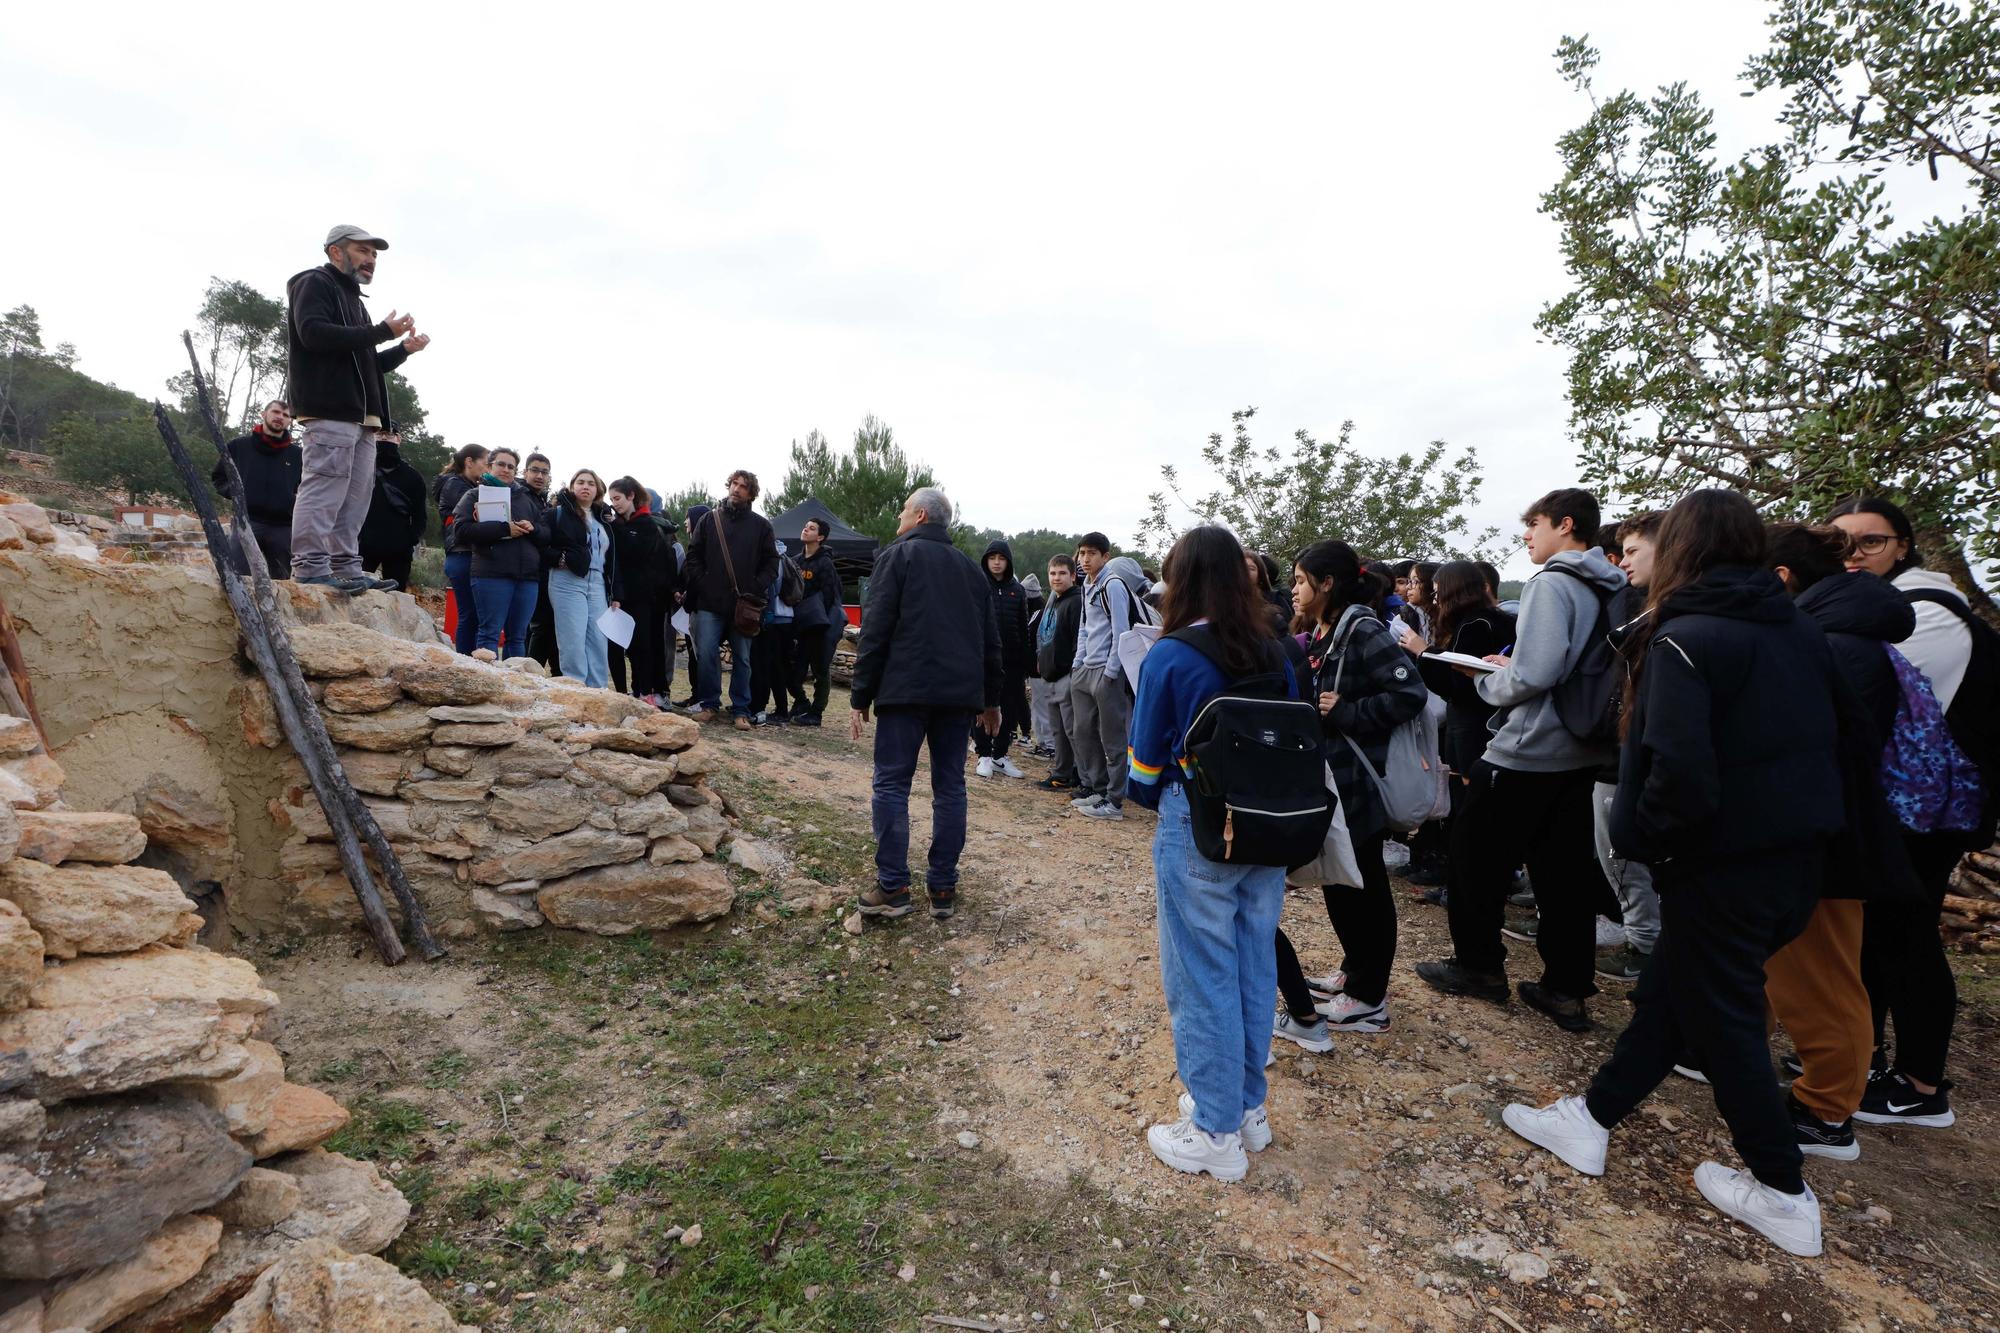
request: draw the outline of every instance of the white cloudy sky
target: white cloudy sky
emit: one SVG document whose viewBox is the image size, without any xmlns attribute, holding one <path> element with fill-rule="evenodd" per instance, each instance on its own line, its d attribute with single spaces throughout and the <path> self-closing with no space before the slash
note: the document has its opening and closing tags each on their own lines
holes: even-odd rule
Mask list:
<svg viewBox="0 0 2000 1333">
<path fill-rule="evenodd" d="M 1015 6 L 982 20 L 954 6 L 392 6 L 379 8 L 16 6 L 0 53 L 0 142 L 7 143 L 9 203 L 0 210 L 0 307 L 33 303 L 49 339 L 75 342 L 90 373 L 156 393 L 209 275 L 244 279 L 276 295 L 334 221 L 355 221 L 389 237 L 371 304 L 411 311 L 436 342 L 407 369 L 448 438 L 545 447 L 558 466 L 634 473 L 663 491 L 746 464 L 776 484 L 790 441 L 816 426 L 839 441 L 871 410 L 939 472 L 969 522 L 1133 534 L 1160 463 L 1194 464 L 1199 444 L 1247 403 L 1273 438 L 1354 419 L 1362 448 L 1394 452 L 1437 438 L 1478 446 L 1489 474 L 1483 521 L 1510 526 L 1523 498 L 1574 479 L 1558 350 L 1537 343 L 1531 321 L 1563 287 L 1554 227 L 1536 208 L 1556 169 L 1553 139 L 1586 113 L 1556 77 L 1558 36 L 1588 31 L 1605 51 L 1604 86 L 1687 79 L 1713 94 L 1733 133 L 1758 133 L 1734 77 L 1762 37 L 1762 7 L 1743 0 L 1617 6 L 1577 3 Z"/>
</svg>

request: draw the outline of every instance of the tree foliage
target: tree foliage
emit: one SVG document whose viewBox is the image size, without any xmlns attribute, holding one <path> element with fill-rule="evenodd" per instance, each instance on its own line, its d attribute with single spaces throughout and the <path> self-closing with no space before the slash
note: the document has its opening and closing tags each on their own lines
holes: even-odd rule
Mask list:
<svg viewBox="0 0 2000 1333">
<path fill-rule="evenodd" d="M 1564 78 L 1592 104 L 1588 119 L 1558 140 L 1565 173 L 1542 203 L 1560 225 L 1571 290 L 1544 310 L 1537 328 L 1569 353 L 1570 420 L 1588 479 L 1616 494 L 1656 504 L 1717 481 L 1741 490 L 1774 515 L 1817 515 L 1841 495 L 1863 490 L 1899 497 L 1945 566 L 1964 575 L 1963 551 L 2000 555 L 1990 509 L 2000 490 L 2000 166 L 1992 151 L 2000 115 L 2000 11 L 1988 0 L 1918 4 L 1903 0 L 1778 0 L 1767 50 L 1750 61 L 1743 77 L 1753 91 L 1777 90 L 1785 98 L 1772 141 L 1730 163 L 1719 160 L 1710 110 L 1687 84 L 1603 96 L 1591 80 L 1598 54 L 1582 39 L 1565 39 L 1557 53 Z M 1890 187 L 1939 211 L 1907 223 L 1890 211 Z"/>
<path fill-rule="evenodd" d="M 803 443 L 794 442 L 784 482 L 765 500 L 766 511 L 777 515 L 809 496 L 816 497 L 852 528 L 885 544 L 895 538 L 897 518 L 911 491 L 940 484 L 928 466 L 912 462 L 894 439 L 892 428 L 870 413 L 855 431 L 850 451 L 836 453 L 816 429 L 810 432 Z"/>
<path fill-rule="evenodd" d="M 211 278 L 195 320 L 194 341 L 220 419 L 228 429 L 249 430 L 268 401 L 280 393 L 286 364 L 285 305 L 244 282 Z M 183 411 L 195 413 L 193 376 L 184 370 L 167 380 L 167 387 L 178 395 Z"/>
<path fill-rule="evenodd" d="M 1483 479 L 1474 448 L 1452 450 L 1444 441 L 1433 441 L 1420 452 L 1378 457 L 1358 452 L 1353 445 L 1353 422 L 1342 423 L 1337 439 L 1322 442 L 1303 429 L 1296 431 L 1289 455 L 1276 446 L 1256 446 L 1248 433 L 1254 406 L 1232 413 L 1232 435 L 1212 434 L 1200 453 L 1220 484 L 1204 497 L 1189 498 L 1174 465 L 1161 466 L 1166 489 L 1149 496 L 1150 514 L 1141 522 L 1138 547 L 1160 559 L 1190 523 L 1175 521 L 1172 505 L 1191 512 L 1194 522 L 1223 524 L 1246 546 L 1287 562 L 1312 540 L 1344 539 L 1366 557 L 1478 558 L 1490 553 L 1496 545 L 1496 530 L 1472 531 L 1466 510 L 1477 501 Z"/>
<path fill-rule="evenodd" d="M 698 481 L 691 481 L 673 492 L 661 491 L 663 513 L 681 525 L 681 531 L 685 535 L 685 520 L 688 509 L 694 505 L 701 504 L 712 506 L 716 503 L 715 494 L 708 486 Z"/>
<path fill-rule="evenodd" d="M 58 421 L 46 440 L 61 476 L 82 484 L 123 493 L 126 503 L 157 501 L 184 506 L 190 500 L 163 445 L 150 412 L 137 410 L 101 419 L 82 412 L 71 412 Z M 181 428 L 185 438 L 191 438 L 184 423 Z"/>
</svg>

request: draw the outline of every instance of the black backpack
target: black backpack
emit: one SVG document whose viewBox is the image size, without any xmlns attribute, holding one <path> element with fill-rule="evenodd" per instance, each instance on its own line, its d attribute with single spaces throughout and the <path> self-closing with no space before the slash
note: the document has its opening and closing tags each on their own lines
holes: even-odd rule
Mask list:
<svg viewBox="0 0 2000 1333">
<path fill-rule="evenodd" d="M 1186 791 L 1196 849 L 1207 859 L 1228 865 L 1290 867 L 1306 864 L 1320 854 L 1334 811 L 1326 789 L 1321 720 L 1314 704 L 1287 697 L 1284 656 L 1275 642 L 1269 644 L 1270 671 L 1234 680 L 1202 706 L 1184 738 L 1187 772 Z M 1166 635 L 1196 650 L 1229 676 L 1229 671 L 1210 633 L 1199 626 Z"/>
<path fill-rule="evenodd" d="M 1557 572 L 1578 580 L 1598 599 L 1598 617 L 1589 633 L 1584 651 L 1573 669 L 1549 692 L 1559 721 L 1576 739 L 1611 746 L 1619 742 L 1628 666 L 1611 637 L 1616 627 L 1611 607 L 1617 591 L 1607 592 L 1566 566 L 1551 564 L 1543 572 Z"/>
<path fill-rule="evenodd" d="M 780 556 L 781 567 L 778 599 L 787 607 L 796 607 L 805 597 L 805 585 L 800 570 L 789 555 Z"/>
<path fill-rule="evenodd" d="M 2000 633 L 1970 610 L 1964 601 L 1939 589 L 1918 589 L 1905 594 L 1910 601 L 1940 604 L 1963 622 L 1971 635 L 1971 653 L 1966 672 L 1944 717 L 1953 740 L 1979 770 L 1985 791 L 1984 819 L 1977 831 L 1990 840 L 2000 819 Z"/>
</svg>

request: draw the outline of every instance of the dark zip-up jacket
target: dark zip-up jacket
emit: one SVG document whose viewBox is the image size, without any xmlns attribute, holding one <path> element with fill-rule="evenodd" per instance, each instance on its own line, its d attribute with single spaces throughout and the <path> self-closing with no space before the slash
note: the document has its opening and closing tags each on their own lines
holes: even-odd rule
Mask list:
<svg viewBox="0 0 2000 1333">
<path fill-rule="evenodd" d="M 539 506 L 526 488 L 517 483 L 510 485 L 510 512 L 513 520 L 527 520 L 534 525 L 526 536 L 511 536 L 507 522 L 476 520 L 477 488 L 472 486 L 461 496 L 454 514 L 454 525 L 461 547 L 472 552 L 472 577 L 537 580 L 540 571 L 541 549 L 549 539 Z"/>
<path fill-rule="evenodd" d="M 1067 678 L 1073 666 L 1076 642 L 1083 612 L 1083 591 L 1081 583 L 1072 583 L 1069 588 L 1057 596 L 1045 607 L 1038 623 L 1037 646 L 1037 674 L 1045 681 L 1056 682 Z"/>
<path fill-rule="evenodd" d="M 1823 632 L 1790 598 L 1770 570 L 1721 565 L 1670 596 L 1653 613 L 1659 618 L 1645 653 L 1622 754 L 1620 779 L 1611 817 L 1612 846 L 1624 858 L 1655 864 L 1679 859 L 1701 861 L 1824 844 L 1844 827 L 1835 664 Z"/>
<path fill-rule="evenodd" d="M 440 518 L 443 547 L 448 552 L 459 549 L 455 524 L 458 505 L 463 496 L 476 485 L 464 479 L 462 475 L 444 472 L 431 481 L 430 495 Z"/>
<path fill-rule="evenodd" d="M 584 517 L 565 492 L 543 511 L 541 520 L 545 543 L 542 563 L 546 571 L 560 569 L 574 574 L 589 568 L 589 537 Z M 592 515 L 605 527 L 608 538 L 603 571 L 607 601 L 624 602 L 624 571 L 620 562 L 620 550 L 614 525 L 615 516 L 606 504 L 598 503 L 592 506 Z"/>
<path fill-rule="evenodd" d="M 945 524 L 927 523 L 914 528 L 889 545 L 877 559 L 869 583 L 851 689 L 852 707 L 928 707 L 976 712 L 999 706 L 1003 678 L 999 633 L 987 576 L 971 559 L 951 545 Z"/>
<path fill-rule="evenodd" d="M 845 627 L 843 582 L 831 554 L 823 543 L 815 555 L 807 556 L 802 553 L 794 559 L 806 591 L 806 597 L 796 609 L 795 622 L 802 630 L 818 626 Z M 817 602 L 820 610 L 816 613 L 808 609 L 808 604 Z"/>
<path fill-rule="evenodd" d="M 245 506 L 251 519 L 270 525 L 290 527 L 295 499 L 301 477 L 301 451 L 289 436 L 275 440 L 265 434 L 261 423 L 248 434 L 232 439 L 225 445 L 243 480 Z M 220 494 L 232 495 L 224 465 L 219 457 L 210 476 Z"/>
<path fill-rule="evenodd" d="M 619 582 L 624 598 L 653 609 L 670 604 L 679 575 L 671 529 L 653 513 L 635 513 L 631 516 L 614 519 L 610 533 L 618 552 Z"/>
<path fill-rule="evenodd" d="M 1028 628 L 1028 597 L 1023 585 L 1014 577 L 1011 549 L 1006 540 L 995 540 L 986 548 L 985 557 L 1000 555 L 1006 560 L 1004 573 L 995 579 L 982 558 L 980 567 L 988 580 L 1001 644 L 1003 673 L 1010 680 L 1023 678 L 1028 674 L 1034 654 Z"/>
<path fill-rule="evenodd" d="M 385 376 L 406 361 L 409 352 L 400 344 L 379 352 L 377 347 L 396 338 L 385 322 L 371 321 L 362 302 L 361 284 L 329 263 L 294 275 L 287 283 L 289 310 L 287 325 L 289 401 L 295 416 L 361 424 L 370 415 L 379 423 L 388 420 Z"/>
<path fill-rule="evenodd" d="M 686 564 L 687 580 L 699 608 L 729 618 L 737 595 L 766 596 L 779 571 L 775 534 L 768 520 L 746 505 L 739 513 L 726 502 L 707 513 L 690 539 Z M 718 542 L 726 536 L 736 576 L 734 590 L 729 579 L 729 569 Z"/>
<path fill-rule="evenodd" d="M 358 549 L 364 556 L 395 555 L 413 548 L 422 538 L 427 526 L 427 491 L 422 475 L 402 458 L 399 448 L 395 444 L 377 443 L 374 489 L 370 507 L 358 534 Z"/>
<path fill-rule="evenodd" d="M 1313 677 L 1311 699 L 1317 705 L 1319 694 L 1338 692 L 1339 700 L 1322 718 L 1325 761 L 1333 776 L 1350 833 L 1361 838 L 1386 829 L 1386 810 L 1379 790 L 1345 738 L 1353 737 L 1378 775 L 1384 771 L 1390 733 L 1422 711 L 1430 695 L 1414 663 L 1383 622 L 1365 608 L 1354 617 L 1337 643 L 1332 630 L 1317 636 L 1306 650 Z"/>
</svg>

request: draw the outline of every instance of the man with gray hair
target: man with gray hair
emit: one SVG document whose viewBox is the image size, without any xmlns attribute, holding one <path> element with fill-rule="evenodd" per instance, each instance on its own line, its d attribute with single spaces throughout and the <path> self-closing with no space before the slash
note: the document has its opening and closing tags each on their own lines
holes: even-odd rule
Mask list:
<svg viewBox="0 0 2000 1333">
<path fill-rule="evenodd" d="M 998 734 L 1002 673 L 1000 638 L 987 576 L 949 541 L 951 505 L 941 491 L 926 486 L 910 495 L 899 517 L 898 536 L 874 563 L 861 620 L 859 648 L 851 683 L 852 739 L 859 742 L 871 707 L 876 711 L 872 813 L 878 885 L 860 897 L 862 915 L 896 919 L 912 911 L 908 862 L 910 792 L 919 751 L 928 747 L 934 820 L 925 882 L 933 917 L 942 920 L 955 914 L 959 858 L 966 838 L 966 752 L 975 720 L 990 734 Z"/>
<path fill-rule="evenodd" d="M 398 587 L 394 580 L 369 578 L 364 572 L 357 539 L 373 497 L 376 434 L 390 418 L 385 376 L 429 343 L 429 336 L 415 332 L 413 318 L 392 311 L 383 321 L 371 321 L 362 303 L 361 288 L 373 280 L 377 256 L 389 243 L 365 229 L 344 223 L 330 229 L 323 244 L 326 263 L 293 276 L 287 284 L 289 307 L 287 325 L 289 401 L 301 427 L 301 478 L 292 513 L 291 566 L 296 581 L 350 593 Z M 380 352 L 377 347 L 396 339 L 399 345 Z"/>
</svg>

